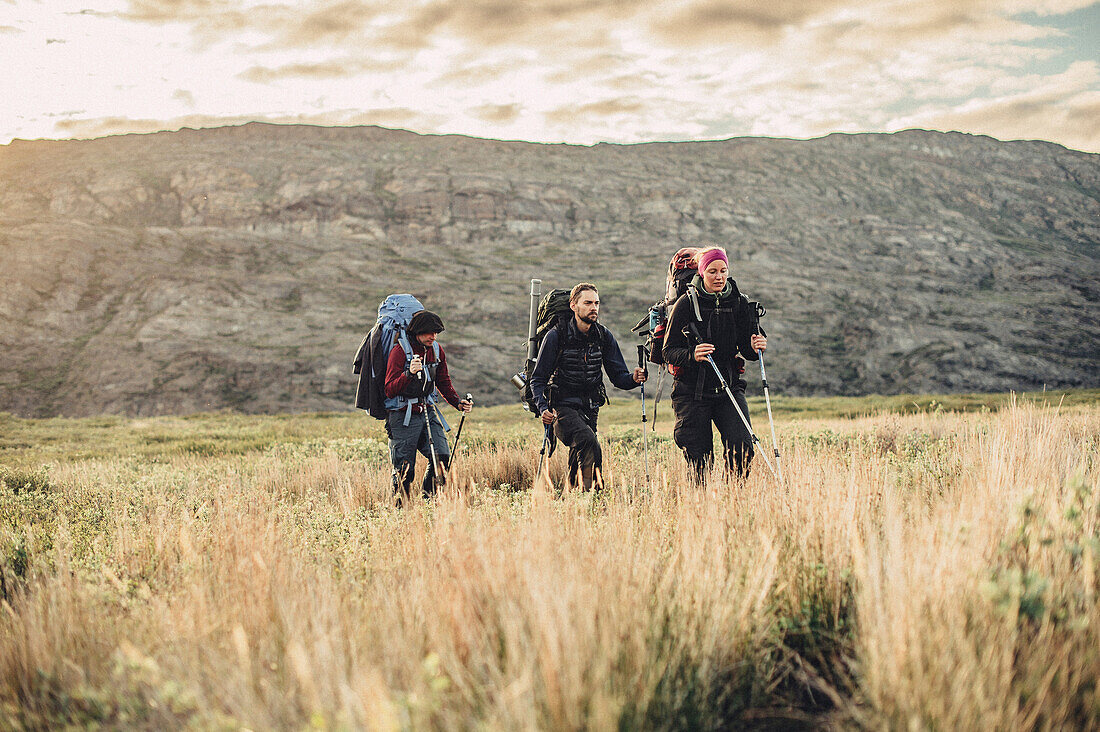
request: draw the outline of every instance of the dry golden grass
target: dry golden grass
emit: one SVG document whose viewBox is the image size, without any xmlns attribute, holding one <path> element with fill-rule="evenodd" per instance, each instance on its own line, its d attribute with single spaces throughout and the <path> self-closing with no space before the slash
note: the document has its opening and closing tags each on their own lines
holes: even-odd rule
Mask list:
<svg viewBox="0 0 1100 732">
<path fill-rule="evenodd" d="M 607 430 L 608 489 L 597 496 L 528 489 L 538 461 L 538 433 L 480 442 L 475 430 L 445 494 L 402 511 L 392 508 L 384 446 L 366 438 L 281 444 L 239 454 L 56 460 L 45 473 L 9 472 L 1 491 L 0 726 L 16 729 L 98 724 L 116 728 L 629 729 L 812 726 L 882 729 L 1058 729 L 1100 727 L 1100 493 L 1096 489 L 1100 451 L 1100 408 L 1053 409 L 1021 404 L 996 413 L 895 415 L 781 424 L 785 485 L 778 486 L 759 462 L 747 482 L 727 484 L 718 474 L 703 489 L 690 486 L 683 462 L 662 433 L 650 445 L 653 485 L 646 487 L 636 429 Z M 558 454 L 550 478 L 561 484 L 565 456 Z"/>
</svg>

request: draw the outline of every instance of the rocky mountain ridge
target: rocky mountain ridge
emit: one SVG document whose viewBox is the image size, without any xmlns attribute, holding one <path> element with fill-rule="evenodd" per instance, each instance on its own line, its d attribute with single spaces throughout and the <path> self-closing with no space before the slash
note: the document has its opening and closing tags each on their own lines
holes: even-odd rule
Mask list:
<svg viewBox="0 0 1100 732">
<path fill-rule="evenodd" d="M 579 147 L 434 136 L 372 128 L 253 125 L 74 141 L 17 141 L 0 149 L 0 409 L 23 415 L 160 414 L 231 408 L 249 412 L 350 409 L 355 383 L 349 364 L 382 296 L 410 291 L 445 318 L 444 343 L 459 387 L 492 404 L 517 398 L 508 381 L 523 357 L 529 277 L 541 277 L 548 288 L 588 280 L 599 283 L 607 322 L 626 349 L 635 342 L 628 330 L 662 292 L 667 259 L 679 246 L 722 244 L 741 290 L 768 306 L 769 381 L 779 394 L 840 394 L 1082 387 L 1100 384 L 1100 157 L 1041 142 L 999 142 L 986 137 L 914 131 L 885 135 L 837 135 L 810 141 L 753 138 L 711 142 Z"/>
</svg>

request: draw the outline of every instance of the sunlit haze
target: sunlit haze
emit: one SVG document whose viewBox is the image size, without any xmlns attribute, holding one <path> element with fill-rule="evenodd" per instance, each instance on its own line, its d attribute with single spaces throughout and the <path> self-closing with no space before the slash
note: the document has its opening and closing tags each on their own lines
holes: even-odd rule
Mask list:
<svg viewBox="0 0 1100 732">
<path fill-rule="evenodd" d="M 272 0 L 0 0 L 0 144 L 16 138 L 67 138 L 260 121 L 333 125 L 375 124 L 427 133 L 457 133 L 489 138 L 578 143 L 716 139 L 740 136 L 814 137 L 834 132 L 892 131 L 914 127 L 986 134 L 1002 139 L 1044 139 L 1087 151 L 1100 151 L 1100 3 L 1087 0 L 952 0 L 896 1 L 704 0 L 508 0 L 311 0 L 294 4 Z"/>
</svg>

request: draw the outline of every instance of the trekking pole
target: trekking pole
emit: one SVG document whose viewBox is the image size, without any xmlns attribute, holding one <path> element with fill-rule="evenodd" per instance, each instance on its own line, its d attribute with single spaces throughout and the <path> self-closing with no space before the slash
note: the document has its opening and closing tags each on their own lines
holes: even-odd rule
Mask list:
<svg viewBox="0 0 1100 732">
<path fill-rule="evenodd" d="M 749 422 L 746 416 L 738 404 L 731 390 L 712 357 L 709 354 L 705 357 L 712 367 L 721 384 L 723 389 L 730 400 L 750 435 L 752 444 L 759 448 L 760 454 L 772 475 L 778 478 L 775 470 L 763 449 L 759 439 L 753 431 Z"/>
<path fill-rule="evenodd" d="M 428 440 L 430 448 L 430 455 L 431 468 L 433 475 L 433 490 L 438 491 L 443 485 L 445 481 L 445 477 L 440 468 L 440 464 L 432 434 L 431 424 L 432 422 L 432 415 L 435 410 L 434 404 L 425 400 L 425 411 L 426 423 L 428 431 Z"/>
<path fill-rule="evenodd" d="M 647 417 L 645 403 L 645 384 L 644 380 L 641 384 L 642 416 L 642 430 L 646 481 L 647 489 L 650 485 L 650 478 L 648 456 Z M 639 367 L 647 371 L 645 363 L 646 352 L 643 344 L 637 345 L 638 351 Z"/>
<path fill-rule="evenodd" d="M 551 425 L 544 425 L 544 437 L 540 453 L 540 460 L 537 469 L 535 483 L 537 484 L 538 479 L 542 474 L 542 469 L 548 450 L 551 439 L 551 431 L 554 427 Z"/>
<path fill-rule="evenodd" d="M 460 420 L 455 439 L 451 449 L 451 466 L 452 469 L 457 456 L 457 448 L 466 416 L 464 411 Z M 472 405 L 473 401 L 473 397 L 471 393 L 466 393 L 465 400 Z"/>
<path fill-rule="evenodd" d="M 659 367 L 659 373 L 653 401 L 653 431 L 655 431 L 655 424 L 658 418 L 658 406 L 661 396 L 663 381 L 666 369 L 662 367 Z"/>
<path fill-rule="evenodd" d="M 761 380 L 766 403 L 773 445 L 773 450 L 776 461 L 776 466 L 779 482 L 783 482 L 780 457 L 774 424 L 770 399 L 770 392 L 766 375 L 766 371 L 763 357 L 761 349 L 756 351 L 758 356 L 761 372 Z M 766 312 L 763 306 L 757 303 L 758 319 Z M 759 320 L 756 327 L 757 335 L 760 335 Z"/>
<path fill-rule="evenodd" d="M 757 350 L 761 369 L 761 377 L 766 404 L 773 445 L 773 450 L 776 461 L 776 466 L 779 481 L 783 482 L 779 452 L 770 400 L 770 396 L 765 367 L 762 352 Z"/>
<path fill-rule="evenodd" d="M 752 428 L 747 417 L 738 404 L 730 388 L 712 356 L 708 354 L 706 359 L 712 367 L 722 387 L 749 433 L 753 445 L 760 448 L 759 452 L 772 475 L 778 479 L 776 472 L 763 449 L 759 440 Z M 703 343 L 702 338 L 693 322 L 685 330 L 685 334 L 689 334 L 697 344 Z"/>
</svg>

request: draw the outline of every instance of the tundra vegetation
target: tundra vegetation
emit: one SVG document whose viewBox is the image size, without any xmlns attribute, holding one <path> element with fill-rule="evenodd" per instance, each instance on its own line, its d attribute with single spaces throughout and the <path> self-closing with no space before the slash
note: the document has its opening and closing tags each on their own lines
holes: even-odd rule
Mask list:
<svg viewBox="0 0 1100 732">
<path fill-rule="evenodd" d="M 1100 391 L 1057 394 L 775 400 L 786 484 L 778 486 L 760 463 L 745 483 L 689 486 L 685 465 L 670 440 L 670 414 L 663 404 L 650 445 L 652 485 L 645 485 L 638 402 L 621 398 L 602 415 L 609 487 L 602 493 L 553 495 L 541 482 L 532 489 L 540 430 L 514 406 L 476 410 L 468 421 L 450 488 L 431 502 L 393 509 L 385 440 L 380 424 L 360 414 L 253 416 L 223 413 L 171 418 L 0 419 L 0 728 L 397 729 L 677 729 L 690 728 L 1056 729 L 1100 727 Z M 561 482 L 565 457 L 552 460 L 551 479 Z M 768 442 L 759 404 L 754 404 L 758 433 Z"/>
</svg>

